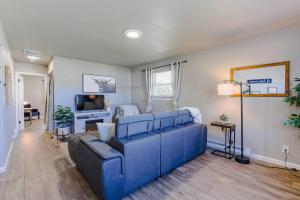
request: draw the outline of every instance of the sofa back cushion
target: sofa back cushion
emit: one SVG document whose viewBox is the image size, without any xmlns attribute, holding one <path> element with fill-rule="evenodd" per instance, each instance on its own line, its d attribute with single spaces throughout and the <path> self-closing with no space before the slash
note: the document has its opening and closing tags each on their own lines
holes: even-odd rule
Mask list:
<svg viewBox="0 0 300 200">
<path fill-rule="evenodd" d="M 131 116 L 127 116 L 121 117 L 116 120 L 116 133 L 115 131 L 116 138 L 125 138 L 125 137 L 129 138 L 130 136 L 139 134 L 152 131 L 153 127 L 153 115 L 149 114 L 143 114 L 141 115 Z"/>
<path fill-rule="evenodd" d="M 164 129 L 170 127 L 175 127 L 176 125 L 176 119 L 178 115 L 178 112 L 176 111 L 172 111 L 174 112 L 165 112 L 157 113 L 153 115 L 154 117 L 154 125 L 153 129 L 155 130 Z"/>
<path fill-rule="evenodd" d="M 192 123 L 193 121 L 193 117 L 191 115 L 189 110 L 178 110 L 177 112 L 178 114 L 176 118 L 176 125 L 186 125 L 184 124 Z"/>
</svg>

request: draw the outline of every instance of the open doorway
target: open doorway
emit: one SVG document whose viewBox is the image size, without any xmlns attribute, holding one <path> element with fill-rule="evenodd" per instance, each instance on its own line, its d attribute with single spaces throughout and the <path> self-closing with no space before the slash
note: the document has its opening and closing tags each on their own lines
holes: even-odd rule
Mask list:
<svg viewBox="0 0 300 200">
<path fill-rule="evenodd" d="M 17 89 L 16 94 L 17 92 L 16 98 L 17 97 L 18 127 L 19 131 L 22 131 L 24 128 L 34 130 L 38 130 L 45 129 L 44 117 L 45 115 L 46 91 L 46 86 L 47 76 L 43 74 L 34 74 L 18 73 L 16 77 L 17 79 Z"/>
</svg>

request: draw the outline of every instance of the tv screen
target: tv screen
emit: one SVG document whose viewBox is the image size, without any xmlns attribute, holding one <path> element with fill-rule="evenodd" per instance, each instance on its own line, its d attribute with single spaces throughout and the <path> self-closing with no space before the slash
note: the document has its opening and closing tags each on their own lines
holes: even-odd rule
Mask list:
<svg viewBox="0 0 300 200">
<path fill-rule="evenodd" d="M 82 111 L 99 110 L 103 110 L 104 108 L 104 95 L 77 95 L 75 98 L 75 106 L 77 111 Z"/>
</svg>

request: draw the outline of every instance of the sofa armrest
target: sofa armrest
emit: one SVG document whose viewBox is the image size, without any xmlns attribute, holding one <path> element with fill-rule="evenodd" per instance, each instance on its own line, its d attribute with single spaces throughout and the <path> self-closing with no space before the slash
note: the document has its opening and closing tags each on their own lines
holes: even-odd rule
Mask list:
<svg viewBox="0 0 300 200">
<path fill-rule="evenodd" d="M 80 140 L 85 144 L 100 157 L 105 160 L 115 158 L 120 158 L 122 164 L 124 159 L 122 154 L 117 150 L 107 144 L 103 142 L 99 139 L 94 136 L 91 135 L 81 136 Z"/>
<path fill-rule="evenodd" d="M 90 186 L 101 199 L 117 200 L 121 199 L 124 195 L 124 159 L 122 154 L 118 151 L 107 144 L 102 142 L 97 138 L 91 135 L 81 136 L 78 148 L 78 155 L 79 159 L 78 164 L 78 168 L 87 181 Z"/>
<path fill-rule="evenodd" d="M 207 125 L 205 124 L 200 124 L 202 136 L 202 152 L 204 153 L 206 151 L 207 147 L 207 131 L 208 133 L 207 129 Z"/>
</svg>

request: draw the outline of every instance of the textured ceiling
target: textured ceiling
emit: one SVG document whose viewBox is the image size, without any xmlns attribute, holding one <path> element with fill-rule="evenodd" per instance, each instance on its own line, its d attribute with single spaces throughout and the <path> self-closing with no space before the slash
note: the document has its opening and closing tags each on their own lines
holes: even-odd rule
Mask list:
<svg viewBox="0 0 300 200">
<path fill-rule="evenodd" d="M 0 0 L 0 18 L 2 22 L 15 59 L 19 61 L 28 61 L 21 51 L 26 48 L 43 51 L 48 54 L 42 60 L 36 63 L 47 64 L 52 56 L 61 56 L 86 60 L 121 66 L 132 67 L 167 58 L 209 48 L 215 46 L 244 39 L 261 33 L 295 25 L 300 23 L 300 0 L 294 0 L 183 0 L 86 0 L 82 1 L 66 0 Z M 130 40 L 123 37 L 123 32 L 127 29 L 137 29 L 143 31 L 143 37 L 138 40 Z"/>
</svg>

